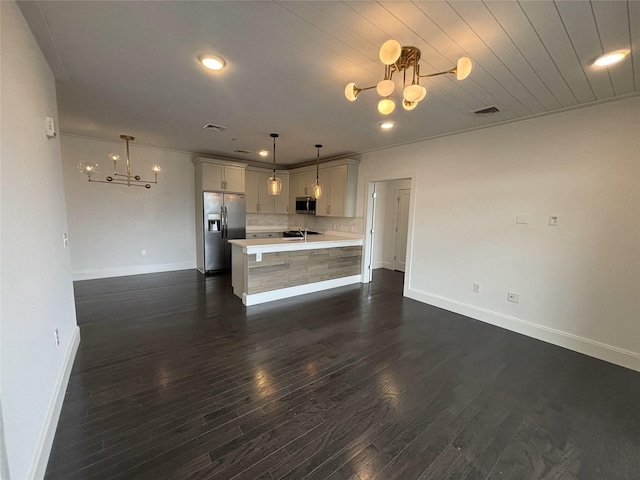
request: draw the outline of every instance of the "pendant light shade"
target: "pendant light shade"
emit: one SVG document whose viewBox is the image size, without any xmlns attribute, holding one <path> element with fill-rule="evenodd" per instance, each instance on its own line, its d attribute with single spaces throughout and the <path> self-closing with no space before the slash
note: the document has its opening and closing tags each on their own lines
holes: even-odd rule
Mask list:
<svg viewBox="0 0 640 480">
<path fill-rule="evenodd" d="M 279 135 L 275 133 L 269 134 L 273 139 L 273 173 L 271 177 L 267 181 L 267 189 L 269 195 L 277 196 L 281 194 L 282 188 L 282 180 L 276 176 L 276 172 L 275 168 L 276 164 L 276 139 Z"/>
<path fill-rule="evenodd" d="M 413 102 L 410 102 L 403 98 L 402 105 L 405 111 L 406 110 L 414 110 L 418 103 L 417 101 Z"/>
<path fill-rule="evenodd" d="M 355 101 L 357 97 L 358 91 L 358 90 L 355 83 L 351 82 L 345 88 L 345 97 L 350 101 Z"/>
<path fill-rule="evenodd" d="M 471 72 L 473 65 L 472 61 L 467 57 L 462 57 L 458 59 L 456 69 L 456 76 L 457 80 L 463 80 L 467 78 Z"/>
<path fill-rule="evenodd" d="M 379 57 L 381 62 L 386 65 L 391 65 L 395 63 L 399 58 L 402 51 L 402 47 L 400 43 L 396 40 L 390 39 L 383 44 L 380 49 L 379 53 Z"/>
<path fill-rule="evenodd" d="M 416 84 L 407 86 L 404 90 L 403 95 L 404 99 L 410 102 L 417 102 L 426 95 L 426 89 L 420 85 Z"/>
<path fill-rule="evenodd" d="M 393 80 L 387 79 L 388 80 L 383 80 L 378 83 L 376 89 L 378 94 L 383 97 L 386 97 L 392 94 L 395 88 L 395 84 Z"/>
<path fill-rule="evenodd" d="M 381 114 L 386 115 L 387 115 L 393 112 L 395 108 L 395 103 L 392 99 L 386 98 L 381 100 L 380 100 L 378 104 L 378 110 Z"/>
<path fill-rule="evenodd" d="M 277 196 L 281 194 L 282 188 L 282 183 L 281 179 L 277 177 L 275 175 L 268 178 L 268 194 L 270 195 Z"/>
<path fill-rule="evenodd" d="M 311 185 L 312 190 L 312 194 L 313 198 L 317 199 L 322 196 L 322 187 L 319 181 L 319 163 L 320 149 L 323 145 L 317 144 L 315 146 L 317 149 L 317 160 L 316 177 L 315 182 Z"/>
</svg>

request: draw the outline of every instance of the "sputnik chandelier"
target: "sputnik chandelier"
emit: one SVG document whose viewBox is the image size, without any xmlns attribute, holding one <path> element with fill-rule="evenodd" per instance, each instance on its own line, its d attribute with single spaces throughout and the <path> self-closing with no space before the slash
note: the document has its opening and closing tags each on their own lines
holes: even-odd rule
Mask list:
<svg viewBox="0 0 640 480">
<path fill-rule="evenodd" d="M 144 187 L 150 190 L 151 184 L 158 184 L 158 174 L 162 168 L 158 165 L 154 165 L 150 168 L 154 173 L 154 181 L 146 180 L 142 180 L 140 176 L 131 174 L 130 154 L 129 147 L 129 142 L 134 140 L 134 137 L 126 135 L 120 135 L 121 139 L 125 140 L 126 144 L 126 174 L 117 173 L 117 163 L 120 158 L 119 154 L 111 153 L 108 156 L 113 163 L 114 176 L 107 176 L 105 180 L 96 180 L 91 177 L 99 174 L 99 164 L 82 162 L 78 163 L 77 168 L 79 172 L 87 175 L 89 182 L 104 183 L 119 185 L 135 186 Z"/>
<path fill-rule="evenodd" d="M 349 83 L 345 89 L 345 96 L 350 101 L 355 101 L 360 91 L 369 90 L 375 88 L 380 96 L 385 97 L 378 102 L 378 111 L 386 116 L 395 110 L 395 101 L 389 97 L 395 91 L 394 73 L 402 74 L 403 98 L 402 103 L 404 110 L 413 110 L 421 100 L 427 96 L 427 88 L 420 84 L 420 78 L 432 77 L 447 74 L 455 74 L 458 80 L 463 80 L 469 76 L 473 66 L 472 61 L 466 57 L 459 58 L 456 65 L 449 70 L 430 74 L 421 75 L 419 61 L 422 54 L 417 47 L 400 45 L 396 40 L 391 39 L 385 42 L 380 49 L 379 58 L 385 66 L 384 79 L 373 86 L 362 88 L 358 88 L 355 83 Z"/>
</svg>

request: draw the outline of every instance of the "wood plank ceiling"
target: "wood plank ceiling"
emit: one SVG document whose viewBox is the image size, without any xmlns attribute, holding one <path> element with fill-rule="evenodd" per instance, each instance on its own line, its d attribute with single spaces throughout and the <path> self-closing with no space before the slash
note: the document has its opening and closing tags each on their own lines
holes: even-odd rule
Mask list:
<svg viewBox="0 0 640 480">
<path fill-rule="evenodd" d="M 68 2 L 19 2 L 25 16 L 58 80 L 60 124 L 63 133 L 114 140 L 122 133 L 134 135 L 140 144 L 259 161 L 257 150 L 270 146 L 269 132 L 276 131 L 281 135 L 278 163 L 285 166 L 314 159 L 314 143 L 324 143 L 324 158 L 358 153 L 640 93 L 640 1 L 586 1 L 324 2 L 95 2 L 73 1 Z M 350 80 L 367 87 L 382 79 L 383 68 L 378 59 L 378 47 L 390 37 L 422 50 L 421 73 L 449 70 L 460 56 L 470 56 L 475 66 L 469 78 L 460 82 L 450 75 L 422 81 L 429 91 L 427 98 L 412 112 L 401 110 L 399 88 L 394 95 L 398 107 L 390 116 L 397 124 L 391 132 L 380 132 L 376 91 L 362 92 L 355 103 L 347 102 L 342 91 Z M 632 52 L 622 63 L 610 68 L 594 68 L 591 62 L 602 53 L 626 47 Z M 198 55 L 209 51 L 225 57 L 229 67 L 217 75 L 206 71 L 195 60 Z M 223 134 L 203 131 L 201 127 L 208 122 L 230 126 Z M 470 112 L 494 104 L 501 112 L 480 118 Z M 238 149 L 250 151 L 248 155 L 237 154 Z"/>
</svg>

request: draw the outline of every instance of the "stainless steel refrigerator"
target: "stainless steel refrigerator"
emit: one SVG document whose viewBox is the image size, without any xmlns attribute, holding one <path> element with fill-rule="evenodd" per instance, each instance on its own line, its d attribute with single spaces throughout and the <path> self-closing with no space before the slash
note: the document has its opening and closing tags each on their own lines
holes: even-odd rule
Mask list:
<svg viewBox="0 0 640 480">
<path fill-rule="evenodd" d="M 231 269 L 231 246 L 228 242 L 229 239 L 244 239 L 246 234 L 245 225 L 246 208 L 244 195 L 212 192 L 203 192 L 204 232 L 204 266 L 206 274 Z"/>
</svg>

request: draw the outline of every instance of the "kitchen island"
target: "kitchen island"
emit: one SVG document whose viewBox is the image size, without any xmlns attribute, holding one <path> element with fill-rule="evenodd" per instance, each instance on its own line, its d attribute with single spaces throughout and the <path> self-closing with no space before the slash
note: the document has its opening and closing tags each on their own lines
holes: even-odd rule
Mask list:
<svg viewBox="0 0 640 480">
<path fill-rule="evenodd" d="M 308 235 L 306 240 L 302 238 L 261 238 L 241 240 L 228 240 L 232 247 L 232 279 L 233 293 L 242 299 L 243 304 L 247 306 L 361 282 L 362 238 L 328 234 Z"/>
</svg>

